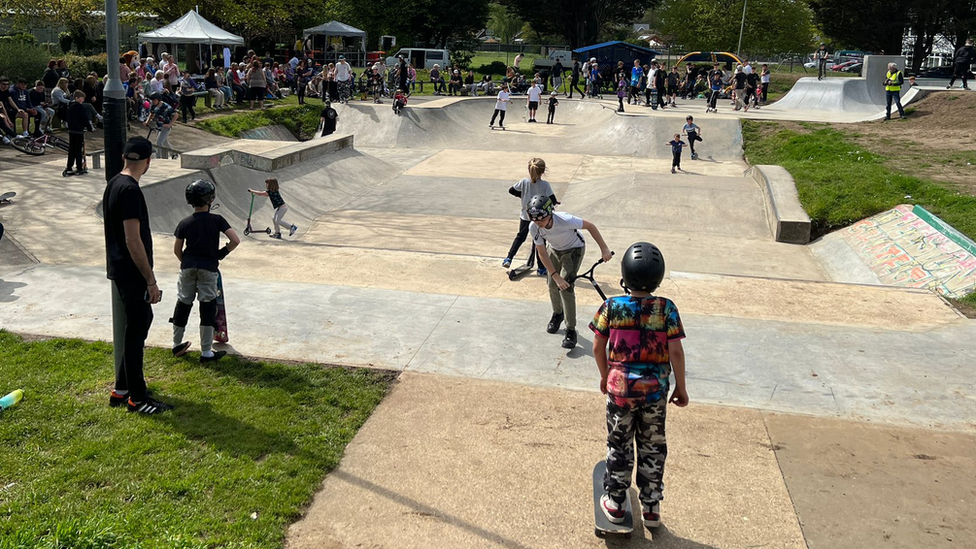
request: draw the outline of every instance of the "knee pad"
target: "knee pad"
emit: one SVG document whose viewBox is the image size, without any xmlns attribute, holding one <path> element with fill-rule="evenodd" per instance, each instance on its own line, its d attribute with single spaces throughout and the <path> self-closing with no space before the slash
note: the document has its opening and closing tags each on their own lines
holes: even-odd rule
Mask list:
<svg viewBox="0 0 976 549">
<path fill-rule="evenodd" d="M 178 301 L 177 302 L 173 316 L 168 321 L 178 327 L 185 328 L 187 324 L 190 313 L 192 309 L 192 302 L 188 304 Z"/>
<path fill-rule="evenodd" d="M 216 300 L 204 302 L 200 303 L 201 326 L 207 326 L 216 327 L 217 305 Z"/>
</svg>

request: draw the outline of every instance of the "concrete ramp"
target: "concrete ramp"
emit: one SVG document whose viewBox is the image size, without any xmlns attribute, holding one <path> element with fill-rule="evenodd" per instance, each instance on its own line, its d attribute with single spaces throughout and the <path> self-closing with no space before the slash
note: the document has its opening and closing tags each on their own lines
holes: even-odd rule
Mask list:
<svg viewBox="0 0 976 549">
<path fill-rule="evenodd" d="M 564 100 L 559 103 L 554 125 L 545 124 L 545 107 L 539 108 L 538 123 L 523 122 L 525 96 L 517 96 L 509 106 L 506 121 L 507 130 L 491 130 L 488 126 L 495 104 L 494 98 L 466 98 L 409 105 L 398 117 L 387 104 L 359 104 L 339 105 L 339 130 L 355 132 L 356 146 L 396 148 L 457 149 L 530 152 L 535 153 L 568 153 L 607 156 L 623 156 L 643 158 L 670 158 L 670 148 L 665 145 L 684 124 L 684 114 L 635 112 L 619 114 L 607 106 L 595 101 Z M 714 160 L 742 160 L 742 133 L 736 119 L 708 119 L 706 138 Z"/>
<path fill-rule="evenodd" d="M 784 97 L 768 107 L 763 108 L 761 114 L 771 114 L 775 112 L 800 111 L 812 111 L 861 115 L 867 118 L 877 118 L 882 116 L 885 108 L 885 95 L 884 82 L 888 63 L 895 62 L 903 71 L 905 64 L 905 58 L 898 56 L 866 56 L 861 77 L 830 77 L 821 81 L 813 77 L 801 78 Z M 916 96 L 917 90 L 909 90 L 907 79 L 902 89 L 902 104 L 906 104 Z"/>
<path fill-rule="evenodd" d="M 976 243 L 966 237 L 920 206 L 902 205 L 858 222 L 849 227 L 830 234 L 810 246 L 834 281 L 878 284 L 927 289 L 952 298 L 960 298 L 976 289 Z"/>
<path fill-rule="evenodd" d="M 289 207 L 286 219 L 304 229 L 310 226 L 313 220 L 327 212 L 340 208 L 398 174 L 399 168 L 350 148 L 344 149 L 289 166 L 271 173 L 233 163 L 227 163 L 208 170 L 202 170 L 147 186 L 143 189 L 150 211 L 152 231 L 171 233 L 181 219 L 191 214 L 184 198 L 185 186 L 196 178 L 206 178 L 214 181 L 217 187 L 217 211 L 240 233 L 245 226 L 251 199 L 248 188 L 263 189 L 265 178 L 274 177 L 279 180 L 282 195 Z M 273 210 L 267 197 L 255 197 L 252 224 L 257 231 L 271 224 Z"/>
</svg>

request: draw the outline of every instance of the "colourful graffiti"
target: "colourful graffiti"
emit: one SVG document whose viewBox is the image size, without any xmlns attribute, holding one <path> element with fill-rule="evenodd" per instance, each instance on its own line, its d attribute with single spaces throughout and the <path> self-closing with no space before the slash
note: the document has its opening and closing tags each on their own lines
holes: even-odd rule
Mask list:
<svg viewBox="0 0 976 549">
<path fill-rule="evenodd" d="M 961 235 L 932 214 L 917 206 L 901 205 L 890 210 L 858 222 L 844 231 L 844 238 L 848 243 L 884 284 L 930 289 L 949 297 L 957 298 L 976 290 L 976 257 L 972 253 L 976 248 L 976 244 Z"/>
</svg>

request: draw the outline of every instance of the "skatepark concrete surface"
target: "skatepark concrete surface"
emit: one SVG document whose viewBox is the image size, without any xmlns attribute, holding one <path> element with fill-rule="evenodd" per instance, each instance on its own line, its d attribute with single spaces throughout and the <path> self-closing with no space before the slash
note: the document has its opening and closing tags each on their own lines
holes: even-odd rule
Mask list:
<svg viewBox="0 0 976 549">
<path fill-rule="evenodd" d="M 255 232 L 222 263 L 232 352 L 250 356 L 398 370 L 399 383 L 357 436 L 303 519 L 290 529 L 288 547 L 603 547 L 593 535 L 589 472 L 603 454 L 604 412 L 587 324 L 601 300 L 587 282 L 577 283 L 579 347 L 568 351 L 544 329 L 551 312 L 544 279 L 531 274 L 511 283 L 500 264 L 517 229 L 518 201 L 506 193 L 534 155 L 546 159 L 562 209 L 594 222 L 618 256 L 635 240 L 652 240 L 667 257 L 668 274 L 658 293 L 674 300 L 683 314 L 691 407 L 672 410 L 664 530 L 636 533 L 632 546 L 688 547 L 914 547 L 932 531 L 962 547 L 975 542 L 962 511 L 971 507 L 976 406 L 971 370 L 976 326 L 932 291 L 881 285 L 849 249 L 777 243 L 769 226 L 763 192 L 745 172 L 738 123 L 731 116 L 706 119 L 700 161 L 683 160 L 684 173 L 670 174 L 666 142 L 684 121 L 683 109 L 616 116 L 598 101 L 562 102 L 557 118 L 565 127 L 525 123 L 513 107 L 506 132 L 486 128 L 493 100 L 444 98 L 409 107 L 398 119 L 386 105 L 345 106 L 340 112 L 340 134 L 302 144 L 259 140 L 215 141 L 176 160 L 157 160 L 141 183 L 152 215 L 157 278 L 164 293 L 148 343 L 169 347 L 179 265 L 172 251 L 174 225 L 191 212 L 182 195 L 187 182 L 202 177 L 216 182 L 220 212 L 241 235 L 251 199 L 245 188 L 262 188 L 265 177 L 277 177 L 298 233 L 279 241 Z M 0 207 L 6 234 L 0 248 L 0 328 L 27 334 L 109 340 L 112 332 L 100 208 L 104 174 L 61 179 L 62 162 L 4 168 L 4 189 L 18 192 L 15 204 Z M 609 295 L 620 295 L 618 258 L 596 270 L 597 280 Z M 266 199 L 257 198 L 251 220 L 257 232 L 269 225 L 273 213 Z M 887 464 L 899 475 L 860 472 L 874 463 Z M 597 260 L 598 249 L 588 234 L 585 268 Z M 851 279 L 837 276 L 848 265 Z"/>
</svg>

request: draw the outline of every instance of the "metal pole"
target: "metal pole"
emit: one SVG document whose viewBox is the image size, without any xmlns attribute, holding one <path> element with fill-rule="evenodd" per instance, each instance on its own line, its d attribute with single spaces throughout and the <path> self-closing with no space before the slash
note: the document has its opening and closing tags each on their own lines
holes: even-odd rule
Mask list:
<svg viewBox="0 0 976 549">
<path fill-rule="evenodd" d="M 124 89 L 120 80 L 120 70 L 118 61 L 119 51 L 119 29 L 117 0 L 106 0 L 105 4 L 108 81 L 105 86 L 103 110 L 104 120 L 105 174 L 106 180 L 111 179 L 121 171 L 123 166 L 123 146 L 126 139 L 125 120 L 125 106 Z"/>
<path fill-rule="evenodd" d="M 736 52 L 736 56 L 741 58 L 741 48 L 742 40 L 744 29 L 744 25 L 746 14 L 747 0 L 744 0 L 743 9 L 740 27 L 740 33 Z"/>
</svg>

